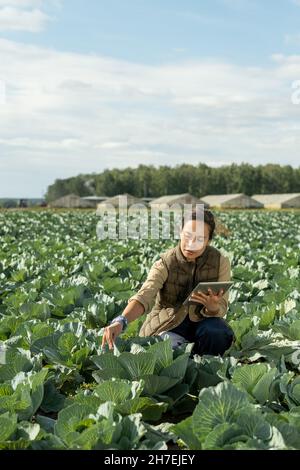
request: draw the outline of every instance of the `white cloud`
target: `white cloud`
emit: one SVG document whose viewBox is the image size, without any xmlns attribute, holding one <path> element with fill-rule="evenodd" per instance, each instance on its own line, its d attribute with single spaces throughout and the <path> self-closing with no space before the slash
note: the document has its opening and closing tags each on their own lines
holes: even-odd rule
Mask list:
<svg viewBox="0 0 300 470">
<path fill-rule="evenodd" d="M 19 175 L 19 184 L 27 193 L 40 195 L 40 189 L 34 193 L 27 188 L 44 188 L 56 178 L 97 171 L 110 167 L 136 166 L 140 163 L 173 165 L 181 162 L 217 164 L 246 161 L 253 164 L 269 162 L 298 165 L 299 159 L 300 134 L 295 127 L 299 120 L 300 106 L 291 105 L 292 82 L 300 77 L 300 56 L 274 55 L 269 67 L 246 67 L 214 60 L 184 61 L 158 66 L 146 66 L 97 56 L 62 52 L 0 39 L 0 78 L 6 82 L 6 105 L 0 107 L 1 138 L 0 143 L 0 197 L 8 193 L 10 174 Z"/>
<path fill-rule="evenodd" d="M 0 31 L 7 31 L 14 30 L 19 31 L 38 32 L 44 29 L 46 23 L 49 19 L 48 15 L 47 15 L 38 9 L 34 9 L 29 11 L 7 6 L 0 9 Z"/>
<path fill-rule="evenodd" d="M 0 6 L 14 6 L 19 8 L 36 7 L 41 5 L 42 1 L 43 0 L 0 0 Z"/>
<path fill-rule="evenodd" d="M 96 143 L 95 148 L 110 149 L 112 149 L 128 147 L 129 145 L 129 143 L 125 141 L 124 142 L 120 141 L 113 141 L 115 142 L 109 141 L 111 142 L 104 142 L 103 144 L 97 145 Z"/>
<path fill-rule="evenodd" d="M 0 7 L 5 6 L 12 6 L 16 7 L 20 9 L 29 8 L 39 8 L 43 6 L 53 6 L 57 8 L 61 7 L 62 0 L 0 0 Z"/>
<path fill-rule="evenodd" d="M 60 0 L 0 0 L 0 31 L 24 31 L 34 33 L 42 31 L 48 22 L 52 19 L 47 10 L 60 9 L 62 5 Z"/>
</svg>

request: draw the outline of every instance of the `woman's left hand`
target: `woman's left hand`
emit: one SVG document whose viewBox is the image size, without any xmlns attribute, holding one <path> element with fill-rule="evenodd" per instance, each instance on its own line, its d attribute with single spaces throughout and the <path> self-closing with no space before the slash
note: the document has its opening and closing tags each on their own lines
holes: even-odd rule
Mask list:
<svg viewBox="0 0 300 470">
<path fill-rule="evenodd" d="M 208 295 L 203 293 L 203 292 L 194 293 L 191 295 L 191 299 L 204 305 L 209 313 L 216 314 L 217 314 L 220 308 L 220 299 L 222 298 L 224 291 L 221 289 L 218 294 L 214 294 L 211 289 L 208 289 Z"/>
</svg>

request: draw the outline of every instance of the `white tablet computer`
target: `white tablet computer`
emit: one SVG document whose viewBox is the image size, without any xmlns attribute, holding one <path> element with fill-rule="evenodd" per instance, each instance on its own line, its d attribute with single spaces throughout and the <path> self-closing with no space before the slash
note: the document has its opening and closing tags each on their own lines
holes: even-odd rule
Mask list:
<svg viewBox="0 0 300 470">
<path fill-rule="evenodd" d="M 194 302 L 192 298 L 191 297 L 192 293 L 202 292 L 203 293 L 207 295 L 208 295 L 208 289 L 211 289 L 216 295 L 222 288 L 224 292 L 224 293 L 233 285 L 233 281 L 227 281 L 223 282 L 200 282 L 192 291 L 186 299 L 182 305 L 186 305 L 190 303 L 195 303 L 199 304 L 199 302 Z"/>
</svg>

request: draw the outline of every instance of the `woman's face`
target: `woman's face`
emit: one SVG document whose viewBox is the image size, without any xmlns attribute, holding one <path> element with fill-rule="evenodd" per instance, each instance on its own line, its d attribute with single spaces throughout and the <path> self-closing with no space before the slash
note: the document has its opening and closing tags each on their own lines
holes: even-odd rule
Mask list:
<svg viewBox="0 0 300 470">
<path fill-rule="evenodd" d="M 201 221 L 191 220 L 186 223 L 183 228 L 180 234 L 180 238 L 181 240 L 180 244 L 181 250 L 184 256 L 190 261 L 194 260 L 204 252 L 206 247 L 210 242 L 209 238 L 209 234 L 210 228 L 207 224 Z"/>
</svg>

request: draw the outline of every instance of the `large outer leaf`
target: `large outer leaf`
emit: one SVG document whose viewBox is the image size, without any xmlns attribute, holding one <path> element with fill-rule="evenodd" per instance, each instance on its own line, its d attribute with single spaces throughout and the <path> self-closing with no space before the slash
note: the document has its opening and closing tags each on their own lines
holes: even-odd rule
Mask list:
<svg viewBox="0 0 300 470">
<path fill-rule="evenodd" d="M 30 302 L 32 303 L 23 304 L 20 308 L 20 312 L 22 315 L 24 319 L 28 319 L 37 318 L 43 321 L 47 320 L 50 316 L 50 311 L 49 306 L 45 303 L 36 303 Z"/>
<path fill-rule="evenodd" d="M 17 427 L 17 415 L 15 414 L 7 413 L 0 415 L 0 442 L 2 442 L 9 439 L 15 431 Z"/>
<path fill-rule="evenodd" d="M 175 385 L 177 384 L 180 379 L 163 376 L 152 375 L 148 375 L 142 377 L 144 381 L 144 392 L 149 395 L 163 394 L 164 393 Z"/>
<path fill-rule="evenodd" d="M 122 404 L 130 395 L 131 397 L 132 386 L 131 382 L 123 380 L 107 380 L 99 385 L 95 388 L 94 393 L 100 398 L 102 402 L 111 401 L 117 404 Z"/>
<path fill-rule="evenodd" d="M 189 358 L 189 354 L 184 354 L 182 355 L 177 357 L 172 364 L 167 367 L 163 369 L 160 375 L 180 380 L 184 380 L 183 379 L 185 375 L 188 363 Z"/>
<path fill-rule="evenodd" d="M 27 372 L 31 370 L 33 366 L 33 362 L 28 358 L 28 354 L 23 353 L 16 349 L 12 349 L 6 352 L 6 364 L 0 366 L 0 382 L 4 382 L 12 380 L 16 374 L 22 371 Z"/>
<path fill-rule="evenodd" d="M 300 340 L 300 319 L 295 318 L 291 317 L 287 317 L 289 318 L 284 318 L 284 320 L 274 325 L 274 330 L 281 333 L 282 335 L 291 340 Z"/>
<path fill-rule="evenodd" d="M 15 412 L 22 416 L 22 413 L 25 413 L 25 410 L 30 410 L 32 403 L 31 404 L 30 389 L 28 385 L 23 388 L 14 392 L 12 395 L 0 397 L 0 413 L 6 411 Z M 21 419 L 26 419 L 25 417 Z"/>
<path fill-rule="evenodd" d="M 140 440 L 146 433 L 146 429 L 141 420 L 141 414 L 132 414 L 134 415 L 126 416 L 122 421 L 122 432 L 120 440 L 117 443 L 118 448 L 126 450 L 132 450 L 136 449 Z"/>
<path fill-rule="evenodd" d="M 118 359 L 121 364 L 128 374 L 131 380 L 138 380 L 145 375 L 149 375 L 154 373 L 155 366 L 156 360 L 154 356 L 149 353 L 145 353 L 133 354 L 126 352 L 122 352 Z"/>
<path fill-rule="evenodd" d="M 138 397 L 126 401 L 120 404 L 116 407 L 116 411 L 117 411 L 123 415 L 128 415 L 136 413 L 142 413 L 143 419 L 147 421 L 157 421 L 161 418 L 162 414 L 166 411 L 168 406 L 167 403 L 158 403 L 153 399 L 149 397 Z"/>
<path fill-rule="evenodd" d="M 29 419 L 33 416 L 40 406 L 43 400 L 44 392 L 44 382 L 48 373 L 48 369 L 42 369 L 42 370 L 30 376 L 28 380 L 29 384 L 24 386 L 21 382 L 17 388 L 17 392 L 21 393 L 21 397 L 26 389 L 25 387 L 31 387 L 27 389 L 29 395 L 28 400 L 30 403 L 28 407 L 23 411 L 19 412 L 19 419 L 25 420 Z"/>
<path fill-rule="evenodd" d="M 32 410 L 33 414 L 35 413 L 40 406 L 42 402 L 44 394 L 44 383 L 48 373 L 48 369 L 43 369 L 32 377 L 31 381 L 30 379 L 32 390 L 31 396 L 32 402 Z"/>
<path fill-rule="evenodd" d="M 251 365 L 245 365 L 235 368 L 232 378 L 232 382 L 239 388 L 246 391 L 251 395 L 254 388 L 261 378 L 267 373 L 269 369 L 267 364 L 255 364 Z"/>
<path fill-rule="evenodd" d="M 250 407 L 251 407 L 246 394 L 240 391 L 228 382 L 222 382 L 215 387 L 211 387 L 201 390 L 199 397 L 199 403 L 196 408 L 193 415 L 193 425 L 195 434 L 202 442 L 206 437 L 218 424 L 227 423 L 234 423 L 239 412 Z"/>
<path fill-rule="evenodd" d="M 93 408 L 85 405 L 76 403 L 60 411 L 58 415 L 58 419 L 55 425 L 54 430 L 56 435 L 68 444 L 72 444 L 79 436 L 80 433 L 77 431 L 81 423 L 85 423 L 88 427 L 88 423 L 87 419 L 90 414 L 94 412 Z M 93 421 L 90 421 L 89 424 L 92 425 Z"/>
<path fill-rule="evenodd" d="M 289 448 L 293 448 L 299 450 L 300 450 L 300 426 L 298 427 L 291 423 L 286 420 L 291 417 L 292 413 L 281 413 L 280 415 L 273 413 L 275 414 L 267 414 L 265 419 L 278 429 L 283 437 L 285 443 Z M 298 420 L 300 417 L 298 415 Z"/>
<path fill-rule="evenodd" d="M 47 381 L 44 386 L 44 393 L 43 400 L 41 404 L 41 409 L 45 412 L 47 413 L 52 412 L 57 412 L 61 410 L 64 406 L 65 399 L 66 397 L 57 390 L 53 381 Z"/>
<path fill-rule="evenodd" d="M 149 347 L 148 350 L 149 353 L 153 354 L 156 360 L 155 370 L 154 372 L 159 375 L 160 375 L 161 370 L 171 365 L 172 364 L 173 356 L 173 352 L 171 343 L 170 339 L 166 339 L 168 340 L 161 341 L 154 344 Z"/>
<path fill-rule="evenodd" d="M 262 329 L 266 329 L 271 325 L 274 320 L 276 313 L 276 305 L 271 305 L 265 310 L 261 313 L 260 321 L 259 323 L 259 327 Z"/>
<path fill-rule="evenodd" d="M 272 437 L 272 428 L 270 425 L 263 417 L 260 413 L 250 410 L 252 411 L 242 411 L 239 415 L 237 419 L 237 424 L 241 427 L 242 433 L 246 435 L 251 438 L 253 437 L 258 439 L 267 443 Z"/>
<path fill-rule="evenodd" d="M 176 435 L 178 439 L 181 439 L 189 450 L 201 450 L 202 448 L 201 443 L 197 436 L 194 432 L 194 428 L 193 417 L 191 416 L 171 427 L 170 430 Z"/>
<path fill-rule="evenodd" d="M 207 436 L 203 444 L 203 449 L 208 450 L 217 449 L 221 449 L 225 447 L 228 448 L 233 448 L 232 443 L 237 440 L 240 441 L 247 441 L 247 436 L 242 435 L 242 429 L 238 425 L 230 423 L 225 422 L 217 425 Z"/>
<path fill-rule="evenodd" d="M 108 353 L 98 356 L 92 356 L 91 359 L 94 364 L 101 370 L 93 374 L 94 377 L 98 382 L 97 377 L 98 377 L 100 381 L 106 379 L 111 379 L 112 377 L 125 379 L 129 379 L 129 374 L 123 366 L 117 357 L 110 353 Z"/>
<path fill-rule="evenodd" d="M 64 333 L 58 340 L 58 347 L 61 352 L 61 353 L 70 355 L 72 353 L 72 349 L 75 348 L 78 343 L 78 338 L 73 333 L 69 332 L 68 333 Z"/>
<path fill-rule="evenodd" d="M 76 448 L 84 450 L 90 450 L 94 448 L 99 441 L 103 444 L 103 448 L 110 444 L 112 440 L 114 432 L 114 424 L 104 419 L 101 423 L 97 423 L 91 426 L 76 437 L 71 444 L 71 448 Z"/>
<path fill-rule="evenodd" d="M 54 426 L 56 421 L 53 419 L 45 416 L 39 415 L 37 415 L 35 419 L 36 421 L 41 427 L 43 429 L 48 433 L 53 433 L 54 431 Z"/>
<path fill-rule="evenodd" d="M 38 339 L 31 345 L 31 350 L 32 352 L 37 354 L 38 353 L 43 352 L 44 349 L 48 349 L 56 351 L 58 348 L 58 343 L 59 339 L 62 335 L 62 333 L 60 332 L 55 332 L 55 333 L 48 336 L 45 336 Z"/>
<path fill-rule="evenodd" d="M 273 368 L 270 370 L 265 374 L 261 378 L 256 384 L 252 391 L 253 395 L 258 402 L 262 404 L 264 404 L 268 401 L 269 401 L 271 397 L 270 390 L 271 385 L 273 382 L 278 372 L 276 368 Z"/>
</svg>

